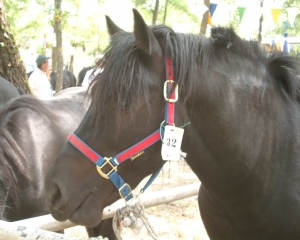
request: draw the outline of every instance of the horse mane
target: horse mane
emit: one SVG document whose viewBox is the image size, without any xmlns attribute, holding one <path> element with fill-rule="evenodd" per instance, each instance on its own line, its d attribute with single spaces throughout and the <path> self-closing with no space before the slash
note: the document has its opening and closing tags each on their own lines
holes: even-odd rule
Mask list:
<svg viewBox="0 0 300 240">
<path fill-rule="evenodd" d="M 270 75 L 282 84 L 285 90 L 291 98 L 300 101 L 300 86 L 299 69 L 299 65 L 298 61 L 300 61 L 295 57 L 293 57 L 285 55 L 281 52 L 276 52 L 278 53 L 272 53 L 268 58 L 268 62 L 267 62 Z"/>
<path fill-rule="evenodd" d="M 5 190 L 9 195 L 12 200 L 17 211 L 20 206 L 20 199 L 21 193 L 19 188 L 19 184 L 17 176 L 17 172 L 13 169 L 18 169 L 18 173 L 19 173 L 27 179 L 30 180 L 29 174 L 28 174 L 26 166 L 26 160 L 24 155 L 22 151 L 13 137 L 7 129 L 0 128 L 0 136 L 1 134 L 0 141 L 0 182 L 2 183 Z"/>
<path fill-rule="evenodd" d="M 54 116 L 47 107 L 47 105 L 42 101 L 30 95 L 23 95 L 2 108 L 0 114 L 0 181 L 12 200 L 17 211 L 20 206 L 20 200 L 21 193 L 19 188 L 19 184 L 17 174 L 21 174 L 25 179 L 31 180 L 28 171 L 27 161 L 22 149 L 19 147 L 18 143 L 14 137 L 11 133 L 12 130 L 10 128 L 12 125 L 18 127 L 13 121 L 10 117 L 10 113 L 11 113 L 15 110 L 23 108 L 29 109 L 36 112 L 40 114 L 46 115 L 50 119 L 55 118 L 55 114 Z M 15 171 L 16 168 L 18 172 Z"/>
<path fill-rule="evenodd" d="M 157 25 L 150 28 L 158 41 L 163 47 L 165 54 L 173 60 L 175 80 L 179 86 L 180 92 L 186 101 L 196 89 L 199 81 L 205 80 L 205 73 L 209 70 L 208 66 L 213 64 L 221 59 L 225 66 L 232 67 L 232 62 L 246 67 L 251 64 L 253 74 L 257 74 L 255 68 L 266 69 L 272 77 L 282 83 L 289 96 L 299 99 L 300 85 L 297 75 L 297 64 L 294 58 L 278 53 L 273 53 L 269 55 L 265 52 L 257 41 L 246 41 L 237 36 L 233 29 L 218 27 L 212 29 L 210 39 L 201 35 L 176 33 L 170 28 L 164 25 Z M 149 88 L 153 87 L 148 79 L 151 79 L 144 70 L 144 66 L 151 63 L 146 55 L 136 45 L 134 34 L 121 31 L 111 37 L 111 43 L 104 55 L 103 65 L 104 71 L 95 78 L 91 93 L 93 101 L 91 107 L 97 108 L 96 114 L 94 120 L 98 119 L 105 109 L 112 96 L 117 99 L 117 110 L 121 111 L 125 105 L 129 105 L 141 97 L 145 99 L 149 106 Z"/>
<path fill-rule="evenodd" d="M 299 75 L 299 62 L 298 58 L 284 54 L 283 52 L 276 52 L 266 53 L 266 52 L 257 41 L 249 41 L 243 40 L 238 36 L 236 34 L 233 29 L 229 28 L 218 27 L 212 29 L 211 34 L 211 38 L 213 39 L 215 48 L 214 54 L 219 58 L 225 55 L 227 56 L 227 61 L 231 61 L 230 60 L 233 56 L 238 57 L 238 64 L 244 64 L 245 59 L 249 59 L 256 66 L 260 65 L 266 68 L 269 74 L 273 79 L 281 84 L 283 88 L 286 92 L 291 98 L 300 101 L 300 83 L 298 75 Z M 254 74 L 256 73 L 252 72 Z"/>
</svg>

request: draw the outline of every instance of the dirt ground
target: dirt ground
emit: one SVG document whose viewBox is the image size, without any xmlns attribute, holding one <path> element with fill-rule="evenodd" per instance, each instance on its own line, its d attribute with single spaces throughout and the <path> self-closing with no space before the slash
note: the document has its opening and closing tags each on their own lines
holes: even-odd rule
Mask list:
<svg viewBox="0 0 300 240">
<path fill-rule="evenodd" d="M 151 207 L 146 209 L 146 213 L 150 223 L 154 229 L 155 233 L 158 235 L 160 240 L 180 240 L 184 239 L 193 240 L 209 240 L 201 219 L 198 207 L 197 195 L 181 200 L 157 206 Z M 199 181 L 195 175 L 184 161 L 175 161 L 171 162 L 167 162 L 159 176 L 146 191 L 148 192 L 161 190 L 191 184 Z M 130 229 L 123 227 L 121 234 L 123 240 L 135 239 L 142 240 L 151 240 L 152 238 L 147 232 L 145 227 L 142 228 L 138 235 L 137 235 Z M 84 239 L 89 239 L 83 226 L 77 226 L 65 230 L 65 234 Z M 144 180 L 137 189 L 144 186 L 146 180 Z"/>
</svg>

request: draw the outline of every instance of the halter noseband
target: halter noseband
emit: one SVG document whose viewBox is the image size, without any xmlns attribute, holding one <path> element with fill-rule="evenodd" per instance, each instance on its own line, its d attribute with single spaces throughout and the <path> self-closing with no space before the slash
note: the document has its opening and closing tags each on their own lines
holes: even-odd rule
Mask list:
<svg viewBox="0 0 300 240">
<path fill-rule="evenodd" d="M 103 157 L 97 153 L 86 144 L 77 136 L 73 132 L 68 136 L 67 140 L 76 148 L 95 164 L 98 172 L 103 178 L 110 179 L 115 186 L 118 190 L 121 197 L 127 201 L 133 198 L 130 187 L 117 172 L 117 168 L 119 164 L 132 157 L 149 147 L 161 139 L 160 128 L 141 141 L 129 148 L 118 154 L 113 157 L 107 158 L 108 157 Z M 166 101 L 165 108 L 165 123 L 168 125 L 174 125 L 175 102 L 177 101 L 178 97 L 178 89 L 177 84 L 173 87 L 174 81 L 174 76 L 173 65 L 172 61 L 169 57 L 165 57 L 166 75 L 167 80 L 164 84 L 164 97 Z M 152 175 L 144 187 L 141 191 L 142 193 L 150 185 L 159 173 L 161 169 Z M 104 173 L 102 169 L 108 164 L 112 168 L 108 173 Z"/>
</svg>

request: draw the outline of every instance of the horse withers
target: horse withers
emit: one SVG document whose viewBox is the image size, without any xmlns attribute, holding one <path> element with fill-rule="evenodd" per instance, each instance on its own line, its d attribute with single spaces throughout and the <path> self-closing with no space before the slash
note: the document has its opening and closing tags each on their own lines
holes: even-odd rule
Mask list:
<svg viewBox="0 0 300 240">
<path fill-rule="evenodd" d="M 156 172 L 165 162 L 162 158 L 161 149 L 176 148 L 176 156 L 171 158 L 173 151 L 165 152 L 164 160 L 178 158 L 178 148 L 187 153 L 186 161 L 194 172 L 202 182 L 198 198 L 201 216 L 208 234 L 211 240 L 255 240 L 259 239 L 274 240 L 300 240 L 300 184 L 300 82 L 297 76 L 299 64 L 295 59 L 282 53 L 266 54 L 257 41 L 246 41 L 237 36 L 232 29 L 222 28 L 213 28 L 209 38 L 199 35 L 176 33 L 170 28 L 163 25 L 148 27 L 139 13 L 134 9 L 134 29 L 133 33 L 123 31 L 107 17 L 108 30 L 111 36 L 110 46 L 104 56 L 105 60 L 103 72 L 97 78 L 91 90 L 92 102 L 83 120 L 76 130 L 69 138 L 47 175 L 45 183 L 50 212 L 57 219 L 63 221 L 68 219 L 75 223 L 88 226 L 95 226 L 100 222 L 103 208 L 121 197 L 127 199 L 131 197 L 130 190 L 136 187 L 141 180 L 148 175 Z M 180 126 L 185 126 L 181 146 L 176 144 L 179 135 L 173 136 L 170 131 L 182 132 Z M 143 149 L 143 154 L 133 161 L 127 160 L 137 150 Z M 168 138 L 162 143 L 161 139 L 163 132 Z"/>
</svg>

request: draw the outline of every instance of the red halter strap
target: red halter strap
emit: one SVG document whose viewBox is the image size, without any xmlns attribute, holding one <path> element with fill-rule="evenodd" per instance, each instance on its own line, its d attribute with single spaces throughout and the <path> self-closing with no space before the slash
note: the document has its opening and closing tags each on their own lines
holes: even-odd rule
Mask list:
<svg viewBox="0 0 300 240">
<path fill-rule="evenodd" d="M 164 96 L 166 101 L 165 110 L 165 123 L 169 125 L 174 125 L 175 121 L 175 102 L 177 101 L 178 95 L 178 89 L 177 85 L 174 81 L 174 75 L 173 64 L 171 58 L 167 57 L 165 57 L 166 75 L 166 79 L 167 79 L 164 85 Z"/>
<path fill-rule="evenodd" d="M 136 154 L 141 151 L 149 147 L 160 139 L 160 133 L 158 129 L 157 131 L 152 134 L 135 145 L 131 147 L 111 158 L 104 158 L 92 149 L 86 144 L 77 136 L 72 132 L 68 137 L 68 141 L 77 149 L 81 152 L 89 159 L 99 167 L 97 169 L 101 176 L 106 177 L 104 178 L 109 178 L 118 190 L 121 197 L 128 201 L 133 198 L 130 187 L 117 172 L 117 166 L 122 162 L 128 159 Z M 112 168 L 107 174 L 102 172 L 102 168 L 107 164 Z"/>
<path fill-rule="evenodd" d="M 113 166 L 117 166 L 121 163 L 133 156 L 149 147 L 155 143 L 159 140 L 160 140 L 160 133 L 159 129 L 152 134 L 131 147 L 118 154 L 111 158 L 111 162 Z M 103 157 L 97 153 L 86 144 L 74 133 L 70 133 L 67 139 L 71 144 L 75 147 L 89 159 L 97 165 L 100 166 L 105 163 L 105 161 Z"/>
</svg>

